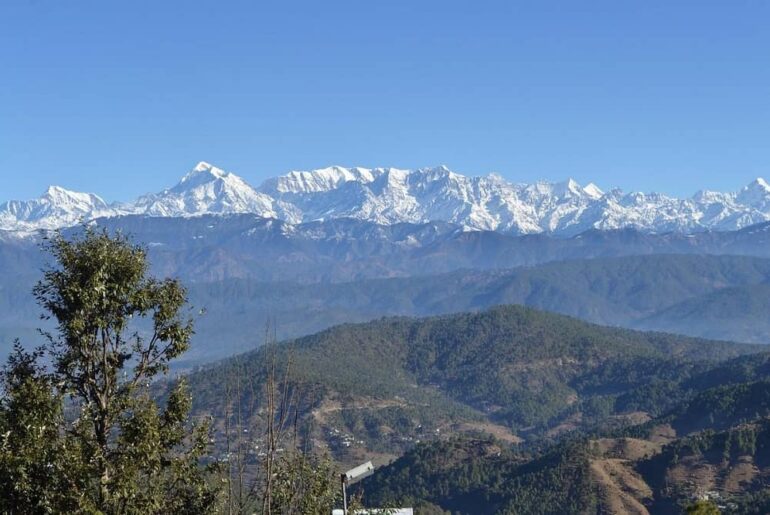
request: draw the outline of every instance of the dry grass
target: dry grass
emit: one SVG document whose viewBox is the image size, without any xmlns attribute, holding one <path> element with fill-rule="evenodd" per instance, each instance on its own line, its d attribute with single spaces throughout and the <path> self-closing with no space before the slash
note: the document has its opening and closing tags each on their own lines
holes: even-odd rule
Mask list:
<svg viewBox="0 0 770 515">
<path fill-rule="evenodd" d="M 619 515 L 623 514 L 650 515 L 643 501 L 652 499 L 653 493 L 651 489 L 643 479 L 631 468 L 631 464 L 628 460 L 611 458 L 592 461 L 590 466 L 591 476 L 597 487 L 602 508 L 602 513 Z"/>
<path fill-rule="evenodd" d="M 507 427 L 489 422 L 466 422 L 455 426 L 454 427 L 455 430 L 461 432 L 474 432 L 476 431 L 489 434 L 501 441 L 516 444 L 523 442 L 523 439 L 519 437 L 515 434 Z"/>
<path fill-rule="evenodd" d="M 744 456 L 739 459 L 737 464 L 725 472 L 722 487 L 725 492 L 734 493 L 739 493 L 745 491 L 745 487 L 753 481 L 758 476 L 760 472 L 753 462 L 751 456 Z"/>
<path fill-rule="evenodd" d="M 596 450 L 603 456 L 609 458 L 617 458 L 629 460 L 637 460 L 646 458 L 658 453 L 662 449 L 662 444 L 646 440 L 631 438 L 603 438 L 593 442 Z"/>
</svg>

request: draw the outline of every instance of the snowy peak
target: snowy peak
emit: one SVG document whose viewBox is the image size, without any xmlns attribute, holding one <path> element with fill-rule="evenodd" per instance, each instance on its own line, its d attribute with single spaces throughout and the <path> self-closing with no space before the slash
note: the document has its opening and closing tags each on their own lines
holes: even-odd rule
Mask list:
<svg viewBox="0 0 770 515">
<path fill-rule="evenodd" d="M 623 192 L 617 188 L 605 192 L 592 183 L 582 186 L 572 179 L 557 183 L 514 184 L 499 175 L 467 176 L 441 166 L 414 170 L 333 166 L 309 171 L 294 171 L 266 181 L 257 189 L 238 176 L 206 162 L 199 162 L 174 186 L 157 193 L 146 195 L 129 204 L 108 204 L 97 195 L 70 191 L 53 185 L 40 198 L 29 201 L 11 201 L 0 205 L 0 230 L 30 231 L 71 226 L 82 220 L 128 214 L 164 217 L 188 217 L 209 214 L 248 213 L 285 222 L 287 227 L 300 222 L 347 218 L 382 224 L 445 222 L 455 224 L 466 230 L 490 230 L 520 234 L 545 233 L 568 236 L 592 229 L 602 230 L 632 228 L 648 232 L 734 230 L 770 220 L 770 184 L 760 177 L 735 193 L 701 191 L 686 200 L 655 193 Z"/>
<path fill-rule="evenodd" d="M 770 193 L 770 185 L 764 178 L 758 177 L 751 183 L 746 188 L 751 188 L 760 189 L 766 193 Z"/>
<path fill-rule="evenodd" d="M 542 182 L 526 185 L 514 184 L 497 175 L 470 177 L 453 172 L 446 166 L 413 170 L 330 167 L 311 171 L 297 171 L 266 181 L 260 189 L 264 193 L 291 204 L 303 221 L 347 217 L 384 224 L 407 222 L 445 221 L 457 224 L 468 230 L 493 230 L 520 233 L 547 232 L 564 235 L 576 234 L 589 229 L 614 229 L 630 227 L 649 232 L 720 230 L 733 230 L 770 219 L 770 188 L 764 180 L 757 180 L 739 193 L 702 192 L 689 199 L 678 199 L 655 193 L 624 193 L 616 188 L 606 192 L 593 183 L 583 186 L 573 179 L 558 183 Z"/>
<path fill-rule="evenodd" d="M 48 188 L 44 195 L 40 197 L 40 202 L 39 206 L 44 209 L 46 216 L 58 216 L 69 217 L 76 216 L 80 218 L 90 218 L 92 214 L 104 215 L 108 215 L 112 214 L 111 208 L 102 198 L 95 194 L 71 191 L 57 186 L 53 186 Z"/>
<path fill-rule="evenodd" d="M 272 198 L 257 191 L 240 177 L 204 162 L 200 162 L 172 188 L 159 193 L 142 197 L 134 206 L 133 212 L 153 216 L 181 217 L 208 214 L 253 213 L 261 216 L 271 218 L 279 217 Z"/>
<path fill-rule="evenodd" d="M 292 171 L 285 175 L 265 181 L 259 189 L 264 193 L 276 196 L 315 193 L 333 190 L 348 182 L 370 183 L 383 173 L 383 169 L 370 169 L 357 167 L 351 168 L 334 166 L 310 171 Z"/>
<path fill-rule="evenodd" d="M 206 188 L 212 185 L 225 191 L 239 192 L 244 195 L 247 192 L 255 192 L 254 188 L 247 183 L 241 177 L 204 162 L 200 162 L 191 171 L 181 178 L 178 184 L 167 191 L 185 192 L 189 192 L 199 188 Z"/>
<path fill-rule="evenodd" d="M 41 229 L 53 229 L 75 224 L 82 220 L 92 218 L 95 214 L 106 216 L 116 214 L 100 197 L 94 194 L 71 191 L 57 186 L 51 186 L 37 199 L 22 201 L 10 201 L 0 204 L 0 228 L 5 230 L 26 231 Z"/>
<path fill-rule="evenodd" d="M 598 186 L 593 183 L 590 183 L 583 188 L 583 189 L 587 196 L 593 199 L 598 199 L 602 197 L 604 193 Z"/>
<path fill-rule="evenodd" d="M 750 183 L 738 192 L 736 199 L 738 203 L 754 207 L 762 210 L 770 206 L 770 184 L 764 179 L 760 177 Z"/>
<path fill-rule="evenodd" d="M 195 182 L 204 182 L 212 180 L 223 179 L 230 175 L 229 173 L 206 162 L 201 161 L 187 174 L 181 179 L 180 184 Z"/>
<path fill-rule="evenodd" d="M 82 193 L 77 191 L 73 191 L 65 189 L 60 186 L 49 186 L 41 198 L 47 199 L 53 203 L 66 204 L 75 204 L 92 206 L 97 205 L 107 207 L 107 203 L 100 197 L 91 193 Z"/>
<path fill-rule="evenodd" d="M 229 173 L 205 161 L 200 161 L 187 175 L 194 175 L 203 172 L 219 177 L 227 175 Z"/>
<path fill-rule="evenodd" d="M 566 181 L 559 183 L 553 185 L 552 190 L 553 194 L 554 194 L 561 198 L 578 197 L 587 196 L 581 185 L 571 178 Z"/>
<path fill-rule="evenodd" d="M 566 199 L 570 198 L 575 199 L 586 199 L 595 200 L 600 198 L 605 194 L 600 188 L 593 183 L 589 183 L 586 187 L 582 186 L 571 178 L 566 181 L 554 184 L 548 183 L 538 183 L 540 186 L 540 191 L 548 191 L 553 195 Z"/>
</svg>

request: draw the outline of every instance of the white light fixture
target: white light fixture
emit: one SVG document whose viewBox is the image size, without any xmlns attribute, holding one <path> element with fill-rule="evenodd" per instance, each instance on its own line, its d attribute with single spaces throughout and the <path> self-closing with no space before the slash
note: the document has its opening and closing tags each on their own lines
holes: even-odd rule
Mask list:
<svg viewBox="0 0 770 515">
<path fill-rule="evenodd" d="M 347 486 L 374 473 L 374 467 L 371 461 L 365 463 L 347 471 L 341 475 L 341 479 L 343 499 L 343 515 L 348 515 L 346 490 Z"/>
</svg>

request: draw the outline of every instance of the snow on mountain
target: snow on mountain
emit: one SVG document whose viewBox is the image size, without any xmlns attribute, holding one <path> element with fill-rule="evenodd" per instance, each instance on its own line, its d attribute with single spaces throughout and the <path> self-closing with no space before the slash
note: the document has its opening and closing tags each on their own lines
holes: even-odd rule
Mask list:
<svg viewBox="0 0 770 515">
<path fill-rule="evenodd" d="M 458 174 L 442 166 L 411 171 L 392 168 L 378 169 L 332 167 L 314 171 L 294 172 L 265 182 L 259 190 L 294 205 L 304 221 L 348 217 L 385 224 L 439 220 L 458 224 L 468 230 L 494 230 L 526 234 L 544 232 L 570 236 L 589 229 L 609 230 L 630 227 L 649 232 L 731 230 L 770 220 L 770 187 L 766 181 L 758 179 L 738 193 L 701 192 L 688 199 L 678 199 L 659 194 L 629 193 L 613 190 L 606 193 L 593 183 L 583 187 L 572 179 L 559 183 L 514 184 L 495 174 L 478 177 L 470 177 Z"/>
<path fill-rule="evenodd" d="M 70 191 L 57 186 L 50 186 L 42 196 L 37 199 L 26 201 L 10 201 L 0 204 L 0 229 L 15 231 L 34 231 L 40 229 L 49 230 L 73 225 L 84 219 L 88 219 L 98 216 L 114 216 L 121 213 L 107 205 L 105 201 L 95 194 Z"/>
<path fill-rule="evenodd" d="M 762 178 L 758 178 L 742 189 L 737 195 L 735 199 L 739 204 L 751 207 L 763 212 L 770 210 L 770 184 Z"/>
<path fill-rule="evenodd" d="M 591 198 L 595 200 L 602 197 L 604 193 L 598 186 L 593 183 L 589 183 L 588 185 L 583 188 L 583 191 Z"/>
<path fill-rule="evenodd" d="M 439 220 L 458 224 L 468 230 L 494 230 L 526 234 L 544 232 L 570 236 L 589 229 L 607 230 L 630 227 L 649 232 L 716 230 L 733 230 L 770 219 L 770 188 L 761 178 L 737 193 L 700 192 L 690 199 L 676 199 L 659 194 L 623 193 L 617 189 L 606 193 L 593 183 L 583 187 L 572 179 L 559 183 L 541 182 L 527 185 L 513 184 L 494 174 L 478 177 L 460 175 L 443 166 L 415 170 L 350 168 L 334 167 L 313 171 L 295 172 L 264 182 L 260 191 L 291 203 L 301 212 L 303 221 L 347 217 L 385 224 Z"/>
<path fill-rule="evenodd" d="M 384 173 L 384 169 L 348 168 L 336 166 L 310 171 L 292 171 L 285 175 L 267 180 L 260 186 L 261 191 L 274 197 L 279 197 L 283 195 L 290 196 L 294 193 L 298 195 L 328 191 L 337 188 L 347 182 L 371 183 L 378 176 Z"/>
<path fill-rule="evenodd" d="M 194 216 L 205 214 L 253 213 L 266 218 L 281 218 L 290 221 L 298 221 L 292 207 L 276 201 L 269 196 L 257 191 L 237 175 L 225 171 L 205 162 L 200 162 L 193 170 L 183 177 L 177 185 L 160 193 L 143 196 L 132 205 L 132 212 L 151 216 L 176 217 Z"/>
<path fill-rule="evenodd" d="M 505 221 L 491 214 L 482 206 L 483 200 L 492 195 L 499 184 L 507 184 L 498 177 L 471 178 L 452 172 L 445 167 L 421 169 L 413 171 L 394 168 L 382 168 L 372 169 L 358 168 L 348 169 L 335 167 L 309 172 L 293 172 L 282 177 L 266 181 L 259 190 L 293 204 L 302 212 L 303 220 L 312 220 L 347 217 L 361 219 L 383 224 L 439 220 L 462 224 L 467 219 L 474 228 L 493 229 Z"/>
<path fill-rule="evenodd" d="M 96 195 L 72 192 L 53 186 L 39 199 L 24 202 L 13 201 L 0 205 L 0 230 L 29 231 L 75 225 L 79 220 L 130 214 L 163 217 L 187 217 L 208 214 L 252 213 L 262 217 L 279 219 L 290 224 L 319 220 L 350 218 L 386 225 L 438 221 L 456 224 L 466 230 L 494 230 L 518 234 L 547 233 L 569 236 L 591 229 L 607 230 L 631 227 L 648 232 L 694 232 L 706 230 L 734 230 L 770 220 L 770 185 L 761 177 L 734 194 L 701 190 L 689 199 L 678 199 L 655 193 L 625 193 L 616 189 L 605 192 L 593 183 L 582 186 L 572 179 L 559 183 L 514 184 L 495 174 L 473 177 L 458 174 L 444 166 L 411 170 L 392 168 L 348 168 L 337 166 L 310 171 L 295 171 L 266 181 L 256 189 L 241 178 L 202 161 L 175 186 L 158 193 L 146 195 L 131 204 L 107 204 Z"/>
</svg>

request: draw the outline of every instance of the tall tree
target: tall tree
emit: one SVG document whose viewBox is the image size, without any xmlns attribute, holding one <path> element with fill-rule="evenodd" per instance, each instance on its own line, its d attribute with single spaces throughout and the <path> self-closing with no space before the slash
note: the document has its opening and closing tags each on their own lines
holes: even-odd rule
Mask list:
<svg viewBox="0 0 770 515">
<path fill-rule="evenodd" d="M 66 501 L 75 503 L 79 511 L 102 513 L 204 513 L 216 509 L 218 487 L 210 483 L 199 463 L 207 447 L 208 435 L 205 425 L 189 427 L 190 397 L 183 382 L 178 382 L 162 407 L 150 396 L 149 385 L 157 376 L 168 371 L 169 363 L 187 350 L 193 332 L 191 319 L 185 315 L 186 291 L 176 279 L 157 280 L 149 276 L 146 250 L 121 235 L 110 235 L 106 231 L 85 227 L 80 234 L 70 240 L 57 233 L 45 246 L 55 260 L 33 291 L 47 318 L 56 322 L 57 332 L 47 333 L 46 357 L 52 363 L 49 374 L 33 373 L 38 356 L 11 362 L 8 377 L 18 376 L 19 362 L 29 369 L 25 377 L 44 390 L 50 387 L 53 398 L 62 399 L 71 416 L 59 416 L 56 434 L 61 438 L 61 455 L 69 461 L 60 474 L 67 486 Z M 7 401 L 1 418 L 13 420 L 18 414 Z M 10 433 L 4 441 L 10 447 L 20 435 Z M 56 460 L 50 456 L 44 459 L 47 467 Z"/>
<path fill-rule="evenodd" d="M 0 399 L 0 513 L 46 513 L 54 511 L 70 511 L 77 506 L 67 500 L 71 468 L 66 468 L 65 450 L 60 432 L 63 419 L 61 395 L 56 394 L 50 378 L 37 363 L 40 352 L 26 353 L 17 342 L 2 375 L 2 387 L 3 395 Z"/>
</svg>

